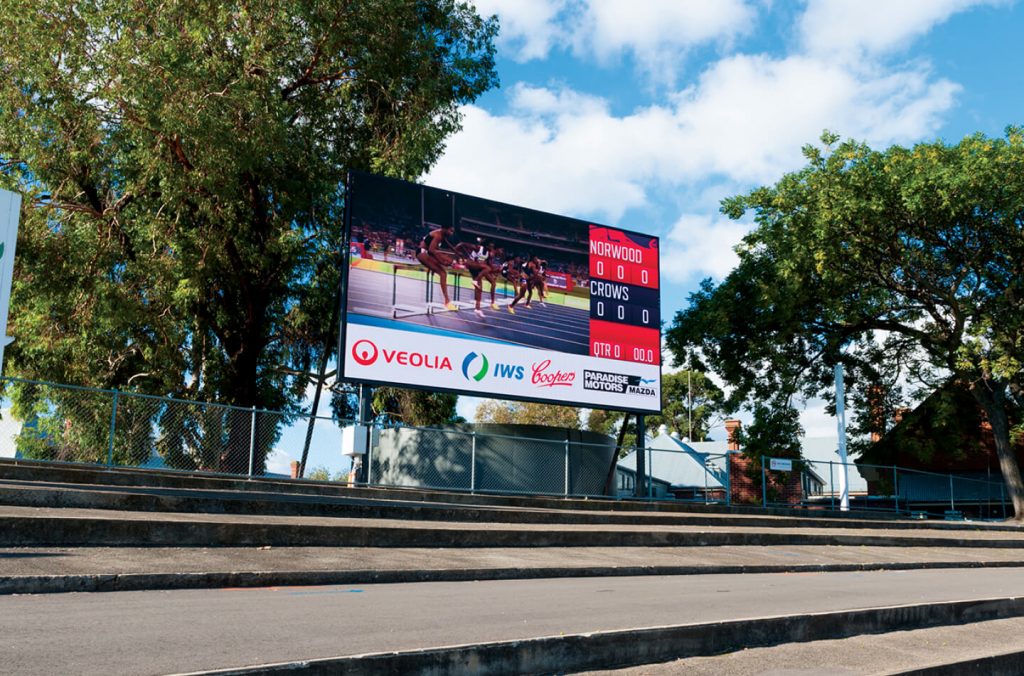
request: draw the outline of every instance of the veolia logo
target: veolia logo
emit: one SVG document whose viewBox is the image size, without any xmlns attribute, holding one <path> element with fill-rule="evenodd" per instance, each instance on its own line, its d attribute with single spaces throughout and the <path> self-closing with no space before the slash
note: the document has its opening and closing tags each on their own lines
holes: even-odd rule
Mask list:
<svg viewBox="0 0 1024 676">
<path fill-rule="evenodd" d="M 352 348 L 352 356 L 357 363 L 364 366 L 368 366 L 374 363 L 378 357 L 378 348 L 374 343 L 368 340 L 363 339 L 356 342 Z"/>
<path fill-rule="evenodd" d="M 462 373 L 467 380 L 471 379 L 479 382 L 487 375 L 489 367 L 488 359 L 485 355 L 472 352 L 465 357 L 462 366 Z M 478 357 L 482 360 L 479 370 L 471 368 Z M 471 371 L 477 371 L 471 375 Z"/>
</svg>

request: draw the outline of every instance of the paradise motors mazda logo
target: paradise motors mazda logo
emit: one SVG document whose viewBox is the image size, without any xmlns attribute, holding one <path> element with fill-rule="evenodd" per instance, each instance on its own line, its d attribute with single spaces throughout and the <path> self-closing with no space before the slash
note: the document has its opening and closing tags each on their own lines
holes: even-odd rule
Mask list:
<svg viewBox="0 0 1024 676">
<path fill-rule="evenodd" d="M 365 339 L 361 339 L 354 344 L 352 348 L 352 356 L 357 363 L 363 366 L 368 366 L 373 364 L 378 358 L 378 347 L 372 342 Z"/>
</svg>

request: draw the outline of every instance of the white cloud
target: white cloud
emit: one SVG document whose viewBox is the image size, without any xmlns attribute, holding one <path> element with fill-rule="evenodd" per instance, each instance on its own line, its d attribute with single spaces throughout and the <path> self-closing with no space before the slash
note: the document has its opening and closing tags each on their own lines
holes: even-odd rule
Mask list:
<svg viewBox="0 0 1024 676">
<path fill-rule="evenodd" d="M 843 66 L 802 56 L 779 58 L 740 55 L 718 61 L 702 73 L 696 84 L 672 96 L 669 101 L 616 116 L 603 99 L 562 88 L 512 87 L 509 115 L 495 115 L 475 106 L 465 107 L 465 130 L 451 139 L 445 154 L 426 179 L 429 183 L 486 197 L 579 216 L 599 216 L 616 221 L 627 209 L 645 206 L 654 191 L 677 190 L 723 179 L 741 185 L 776 181 L 781 173 L 802 166 L 801 145 L 816 140 L 824 128 L 877 144 L 911 141 L 936 132 L 946 111 L 953 105 L 958 86 L 946 80 L 932 80 L 927 69 L 911 68 L 889 73 Z"/>
<path fill-rule="evenodd" d="M 464 130 L 450 141 L 444 156 L 425 179 L 428 183 L 490 198 L 556 212 L 579 215 L 600 213 L 617 219 L 627 208 L 644 204 L 644 190 L 623 162 L 643 162 L 642 153 L 631 152 L 626 138 L 628 122 L 609 113 L 607 108 L 592 101 L 576 109 L 563 105 L 578 94 L 521 87 L 514 91 L 511 115 L 494 115 L 476 106 L 465 107 Z"/>
<path fill-rule="evenodd" d="M 931 81 L 926 69 L 912 68 L 890 73 L 848 67 L 800 55 L 776 60 L 766 56 L 738 55 L 719 61 L 703 73 L 696 85 L 678 94 L 675 113 L 690 161 L 684 164 L 688 174 L 719 173 L 738 181 L 767 182 L 802 164 L 800 146 L 816 139 L 824 128 L 879 144 L 912 140 L 936 132 L 942 121 L 942 116 L 952 105 L 958 86 L 946 80 Z"/>
<path fill-rule="evenodd" d="M 756 16 L 755 10 L 744 0 L 645 0 L 641 2 L 624 2 L 620 0 L 590 0 L 583 9 L 579 28 L 572 37 L 577 52 L 594 55 L 601 61 L 607 61 L 628 52 L 634 55 L 642 69 L 656 81 L 671 83 L 680 63 L 689 48 L 704 43 L 730 40 L 751 30 Z"/>
<path fill-rule="evenodd" d="M 813 399 L 805 402 L 800 413 L 800 423 L 804 431 L 804 436 L 813 438 L 828 437 L 838 437 L 836 417 L 826 410 L 827 402 L 821 399 Z"/>
<path fill-rule="evenodd" d="M 978 5 L 987 4 L 1006 4 L 995 0 L 810 0 L 798 27 L 803 45 L 809 52 L 838 54 L 879 53 L 904 47 L 912 40 L 928 32 L 932 27 L 945 21 L 954 14 Z"/>
<path fill-rule="evenodd" d="M 676 222 L 666 239 L 662 241 L 661 276 L 670 281 L 683 282 L 697 276 L 711 276 L 717 279 L 723 279 L 739 260 L 733 249 L 750 229 L 750 224 L 702 214 L 685 214 Z"/>
<path fill-rule="evenodd" d="M 520 62 L 545 58 L 551 50 L 560 47 L 571 48 L 578 56 L 591 57 L 602 63 L 607 63 L 628 53 L 635 57 L 640 68 L 657 82 L 671 83 L 688 49 L 701 44 L 729 41 L 753 29 L 756 12 L 746 0 L 646 0 L 632 3 L 616 0 L 476 0 L 475 5 L 479 13 L 485 16 L 497 13 L 501 25 L 498 44 L 505 54 Z"/>
<path fill-rule="evenodd" d="M 569 5 L 568 0 L 475 0 L 474 4 L 481 16 L 499 15 L 500 27 L 498 46 L 516 61 L 525 61 L 544 58 L 554 46 L 566 39 L 565 28 L 557 18 Z"/>
</svg>

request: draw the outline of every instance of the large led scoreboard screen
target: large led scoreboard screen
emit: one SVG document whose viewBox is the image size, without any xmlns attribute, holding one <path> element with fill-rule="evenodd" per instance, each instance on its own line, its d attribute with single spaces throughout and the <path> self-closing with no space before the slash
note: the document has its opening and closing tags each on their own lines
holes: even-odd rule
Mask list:
<svg viewBox="0 0 1024 676">
<path fill-rule="evenodd" d="M 451 391 L 493 398 L 528 400 L 647 413 L 660 412 L 660 312 L 658 238 L 639 233 L 383 177 L 353 172 L 349 178 L 346 209 L 347 278 L 341 340 L 343 379 Z"/>
</svg>

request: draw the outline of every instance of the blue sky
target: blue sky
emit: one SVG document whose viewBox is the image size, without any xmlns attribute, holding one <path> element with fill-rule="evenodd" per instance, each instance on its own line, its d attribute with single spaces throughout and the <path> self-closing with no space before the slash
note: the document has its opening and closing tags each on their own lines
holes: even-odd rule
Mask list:
<svg viewBox="0 0 1024 676">
<path fill-rule="evenodd" d="M 464 109 L 464 130 L 450 139 L 445 154 L 423 181 L 432 185 L 659 235 L 662 239 L 662 318 L 669 322 L 703 277 L 722 279 L 736 262 L 732 249 L 749 228 L 749 222 L 732 222 L 717 213 L 721 199 L 766 184 L 803 165 L 800 146 L 816 141 L 824 128 L 881 147 L 940 138 L 953 143 L 968 133 L 1001 134 L 1007 125 L 1024 123 L 1024 12 L 1018 3 L 998 0 L 810 0 L 804 3 L 763 0 L 475 0 L 480 13 L 499 15 L 498 70 L 503 85 Z M 809 433 L 835 428 L 811 405 L 803 421 Z"/>
</svg>

